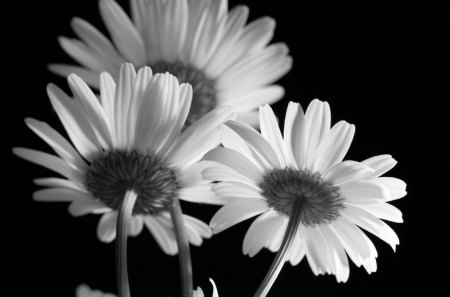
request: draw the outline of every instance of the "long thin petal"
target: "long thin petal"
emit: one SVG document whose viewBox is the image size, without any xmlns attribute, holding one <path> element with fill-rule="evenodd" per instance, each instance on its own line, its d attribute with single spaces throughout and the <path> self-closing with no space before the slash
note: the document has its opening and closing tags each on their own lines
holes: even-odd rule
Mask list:
<svg viewBox="0 0 450 297">
<path fill-rule="evenodd" d="M 286 114 L 284 128 L 284 141 L 287 155 L 290 160 L 290 164 L 298 169 L 302 169 L 305 163 L 306 149 L 305 121 L 305 116 L 302 108 L 299 103 L 290 102 L 287 109 Z"/>
<path fill-rule="evenodd" d="M 210 226 L 212 227 L 214 234 L 218 233 L 240 222 L 250 218 L 259 214 L 265 211 L 269 208 L 266 201 L 259 199 L 247 199 L 245 200 L 232 202 L 224 206 L 220 209 L 216 213 L 211 220 Z"/>
<path fill-rule="evenodd" d="M 97 235 L 99 239 L 103 242 L 111 242 L 115 239 L 116 235 L 116 229 L 117 213 L 116 211 L 112 211 L 104 214 L 101 218 L 98 224 L 97 229 Z"/>
<path fill-rule="evenodd" d="M 78 182 L 83 182 L 83 174 L 76 170 L 72 167 L 66 162 L 57 156 L 53 155 L 47 153 L 25 148 L 13 148 L 13 153 L 22 158 L 28 161 L 44 167 L 56 172 L 69 179 Z"/>
<path fill-rule="evenodd" d="M 86 193 L 67 188 L 51 188 L 47 189 L 44 189 L 33 192 L 33 198 L 35 201 L 56 202 L 63 202 L 82 201 L 87 202 L 93 200 L 92 196 Z"/>
<path fill-rule="evenodd" d="M 395 252 L 396 247 L 399 243 L 398 237 L 394 231 L 386 224 L 382 221 L 370 213 L 359 208 L 348 205 L 341 212 L 342 216 L 347 219 L 351 222 L 370 232 L 389 244 Z"/>
<path fill-rule="evenodd" d="M 335 185 L 356 179 L 361 179 L 362 176 L 368 173 L 372 173 L 375 171 L 362 163 L 354 161 L 348 160 L 337 164 L 329 169 L 323 173 L 323 179 L 326 181 L 331 183 Z"/>
<path fill-rule="evenodd" d="M 67 162 L 71 164 L 75 168 L 81 172 L 85 171 L 87 168 L 86 162 L 82 159 L 78 153 L 68 141 L 60 134 L 50 126 L 44 122 L 29 118 L 28 117 L 25 121 L 28 127 L 40 137 L 48 144 L 49 144 L 58 155 Z"/>
<path fill-rule="evenodd" d="M 277 122 L 276 117 L 269 105 L 260 106 L 259 110 L 260 112 L 260 116 L 261 134 L 272 146 L 276 154 L 281 165 L 281 167 L 285 167 L 289 162 L 285 151 L 284 142 Z"/>
<path fill-rule="evenodd" d="M 341 121 L 336 124 L 333 127 L 323 140 L 318 147 L 316 152 L 313 155 L 312 167 L 313 171 L 317 171 L 322 173 L 331 167 L 337 164 L 342 161 L 350 147 L 352 141 L 354 136 L 355 130 L 355 126 L 348 123 L 344 121 Z"/>
<path fill-rule="evenodd" d="M 121 53 L 126 59 L 139 67 L 145 65 L 146 61 L 146 55 L 144 43 L 134 25 L 126 14 L 116 2 L 112 0 L 101 0 L 99 4 L 101 14 L 107 28 L 115 44 Z"/>
</svg>

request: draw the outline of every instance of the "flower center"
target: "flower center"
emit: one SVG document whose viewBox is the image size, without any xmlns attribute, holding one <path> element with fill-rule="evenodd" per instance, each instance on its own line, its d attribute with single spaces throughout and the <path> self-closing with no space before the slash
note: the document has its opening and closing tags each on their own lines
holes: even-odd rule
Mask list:
<svg viewBox="0 0 450 297">
<path fill-rule="evenodd" d="M 338 192 L 338 188 L 329 183 L 324 182 L 320 174 L 316 172 L 314 173 L 308 170 L 298 170 L 290 168 L 276 169 L 264 176 L 263 181 L 259 187 L 263 190 L 262 195 L 267 198 L 269 206 L 281 214 L 288 216 L 291 214 L 292 205 L 295 199 L 301 199 L 301 216 L 300 221 L 306 226 L 312 226 L 323 223 L 329 223 L 337 219 L 340 215 L 339 211 L 344 208 L 343 201 Z"/>
<path fill-rule="evenodd" d="M 92 195 L 104 203 L 111 208 L 117 210 L 127 190 L 133 190 L 138 196 L 133 209 L 133 214 L 146 214 L 155 215 L 164 210 L 169 210 L 173 202 L 177 197 L 178 185 L 175 172 L 167 167 L 164 163 L 155 156 L 151 155 L 142 155 L 134 151 L 129 152 L 125 151 L 114 151 L 107 152 L 96 158 L 91 164 L 85 176 L 85 185 Z"/>
<path fill-rule="evenodd" d="M 168 72 L 177 77 L 178 81 L 181 83 L 188 83 L 192 85 L 193 91 L 193 96 L 189 114 L 186 121 L 185 126 L 186 127 L 190 125 L 198 119 L 216 107 L 216 96 L 215 81 L 207 78 L 204 73 L 190 66 L 177 62 L 172 63 L 164 62 L 159 62 L 151 66 L 151 68 L 154 73 L 163 73 Z"/>
</svg>

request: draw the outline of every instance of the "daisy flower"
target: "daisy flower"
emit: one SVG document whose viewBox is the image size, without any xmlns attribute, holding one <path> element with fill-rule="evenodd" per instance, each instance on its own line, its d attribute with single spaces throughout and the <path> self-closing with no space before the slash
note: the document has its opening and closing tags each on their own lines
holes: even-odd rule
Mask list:
<svg viewBox="0 0 450 297">
<path fill-rule="evenodd" d="M 186 82 L 192 85 L 194 92 L 191 108 L 186 123 L 190 124 L 209 111 L 220 105 L 232 105 L 238 114 L 238 119 L 254 125 L 258 123 L 257 107 L 262 104 L 270 104 L 278 100 L 283 96 L 284 90 L 281 86 L 272 84 L 291 68 L 292 61 L 286 45 L 282 43 L 268 45 L 274 33 L 275 23 L 273 19 L 266 17 L 258 19 L 246 25 L 249 12 L 247 6 L 237 6 L 228 12 L 228 0 L 130 0 L 130 18 L 114 0 L 100 0 L 99 5 L 100 12 L 109 34 L 111 41 L 90 24 L 80 18 L 74 18 L 71 25 L 79 39 L 72 39 L 61 37 L 59 41 L 64 51 L 82 66 L 55 64 L 49 66 L 53 72 L 65 76 L 71 73 L 76 73 L 92 86 L 99 87 L 98 73 L 108 71 L 114 78 L 118 78 L 120 65 L 124 62 L 130 62 L 137 68 L 149 65 L 155 73 L 167 71 L 177 77 L 180 82 Z"/>
<path fill-rule="evenodd" d="M 178 252 L 169 210 L 176 198 L 199 202 L 213 195 L 208 182 L 201 179 L 202 166 L 197 163 L 205 153 L 219 144 L 220 138 L 217 127 L 221 123 L 233 117 L 232 109 L 225 107 L 215 109 L 194 123 L 182 132 L 192 98 L 192 87 L 187 84 L 180 84 L 176 78 L 168 73 L 153 75 L 150 67 L 144 67 L 136 73 L 132 64 L 123 64 L 117 84 L 107 72 L 100 75 L 100 101 L 82 79 L 73 74 L 68 77 L 68 82 L 73 94 L 73 100 L 56 86 L 51 84 L 47 88 L 49 98 L 72 143 L 46 123 L 30 118 L 26 119 L 26 124 L 55 151 L 56 155 L 25 148 L 13 148 L 14 153 L 20 157 L 52 170 L 63 177 L 40 178 L 35 180 L 36 184 L 47 188 L 34 192 L 34 199 L 38 201 L 60 201 L 71 202 L 68 210 L 74 217 L 92 213 L 101 215 L 97 230 L 99 240 L 110 243 L 116 236 L 117 211 L 126 192 L 133 191 L 137 196 L 128 233 L 135 237 L 146 226 L 165 253 L 172 255 Z M 199 246 L 203 239 L 211 236 L 211 229 L 198 219 L 184 215 L 184 222 L 190 243 Z"/>
<path fill-rule="evenodd" d="M 388 202 L 405 196 L 406 184 L 398 178 L 380 177 L 395 165 L 396 161 L 390 155 L 380 155 L 361 162 L 343 160 L 353 139 L 355 127 L 343 120 L 330 127 L 331 117 L 328 103 L 314 99 L 305 114 L 299 104 L 291 102 L 288 107 L 284 125 L 284 138 L 281 133 L 272 109 L 268 105 L 260 107 L 260 118 L 261 134 L 246 124 L 231 120 L 221 127 L 223 134 L 223 147 L 216 148 L 205 155 L 209 167 L 202 172 L 205 179 L 219 181 L 212 189 L 220 196 L 227 197 L 228 201 L 214 216 L 210 224 L 214 233 L 218 233 L 244 220 L 257 216 L 245 236 L 243 243 L 243 253 L 253 257 L 264 247 L 274 252 L 286 247 L 288 236 L 290 241 L 285 260 L 296 266 L 305 256 L 314 274 L 334 274 L 339 282 L 345 282 L 349 276 L 349 264 L 346 254 L 358 266 L 364 266 L 369 273 L 376 271 L 377 252 L 372 242 L 361 229 L 371 233 L 388 243 L 394 250 L 399 241 L 397 235 L 383 220 L 402 222 L 402 213 Z"/>
</svg>

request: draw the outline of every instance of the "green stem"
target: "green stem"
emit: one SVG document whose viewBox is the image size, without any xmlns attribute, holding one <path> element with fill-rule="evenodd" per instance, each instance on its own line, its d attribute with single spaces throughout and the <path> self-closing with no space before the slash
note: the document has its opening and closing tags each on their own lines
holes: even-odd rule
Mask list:
<svg viewBox="0 0 450 297">
<path fill-rule="evenodd" d="M 280 272 L 286 260 L 287 254 L 291 245 L 292 244 L 297 233 L 300 225 L 302 202 L 303 199 L 295 199 L 292 206 L 291 212 L 288 223 L 281 245 L 273 262 L 270 268 L 263 281 L 254 295 L 254 297 L 265 297 L 268 293 Z"/>
<path fill-rule="evenodd" d="M 129 223 L 131 219 L 133 207 L 137 198 L 137 194 L 131 191 L 127 191 L 124 198 L 121 203 L 118 215 L 116 226 L 116 240 L 115 245 L 116 267 L 116 271 L 118 291 L 118 297 L 130 297 L 130 293 L 128 276 L 127 261 L 127 234 L 129 227 Z"/>
<path fill-rule="evenodd" d="M 178 248 L 180 267 L 182 287 L 182 297 L 192 297 L 193 293 L 193 277 L 191 259 L 190 252 L 189 243 L 185 228 L 183 216 L 180 204 L 178 200 L 179 199 L 175 199 L 172 207 L 170 210 L 171 217 L 173 224 Z"/>
</svg>

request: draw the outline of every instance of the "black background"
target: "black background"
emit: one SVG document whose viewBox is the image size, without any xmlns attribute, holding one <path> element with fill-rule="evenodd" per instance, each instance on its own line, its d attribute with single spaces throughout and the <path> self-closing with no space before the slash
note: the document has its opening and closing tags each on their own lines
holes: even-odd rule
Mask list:
<svg viewBox="0 0 450 297">
<path fill-rule="evenodd" d="M 329 101 L 334 122 L 343 119 L 356 125 L 356 136 L 346 159 L 361 160 L 374 155 L 389 153 L 400 162 L 389 174 L 407 181 L 409 195 L 393 204 L 403 211 L 404 224 L 389 223 L 399 235 L 400 243 L 395 254 L 385 242 L 371 236 L 378 250 L 378 271 L 371 275 L 351 264 L 350 281 L 339 285 L 333 276 L 314 276 L 305 260 L 295 267 L 286 265 L 268 296 L 449 296 L 448 154 L 449 116 L 448 72 L 449 34 L 445 29 L 449 10 L 447 2 L 415 2 L 379 1 L 355 3 L 339 3 L 335 1 L 240 1 L 231 1 L 230 7 L 240 3 L 250 6 L 250 20 L 267 14 L 277 20 L 275 40 L 287 43 L 294 60 L 294 67 L 280 82 L 286 89 L 286 98 L 273 106 L 282 121 L 289 100 L 300 102 L 305 108 L 313 98 Z M 65 203 L 37 203 L 32 201 L 32 192 L 37 189 L 31 179 L 53 175 L 46 170 L 13 156 L 10 151 L 14 145 L 50 151 L 48 147 L 23 124 L 23 117 L 33 117 L 45 121 L 62 131 L 62 127 L 51 109 L 45 90 L 46 83 L 53 82 L 67 90 L 66 80 L 48 72 L 46 65 L 51 62 L 71 62 L 58 45 L 57 35 L 74 36 L 68 24 L 72 16 L 80 16 L 105 32 L 97 8 L 97 1 L 16 1 L 7 9 L 2 7 L 2 126 L 6 141 L 2 146 L 2 155 L 8 166 L 3 168 L 2 227 L 2 292 L 8 292 L 3 296 L 74 296 L 74 289 L 80 282 L 108 292 L 115 292 L 114 245 L 101 243 L 97 239 L 95 229 L 99 218 L 96 214 L 74 219 L 67 212 Z M 265 250 L 253 258 L 242 255 L 241 248 L 244 235 L 250 224 L 250 219 L 206 241 L 201 248 L 192 247 L 195 282 L 210 296 L 209 276 L 217 282 L 220 296 L 252 296 L 275 255 Z M 164 255 L 147 231 L 129 241 L 129 260 L 132 296 L 179 296 L 178 258 Z M 185 211 L 208 221 L 218 207 L 184 204 Z M 128 10 L 127 1 L 119 1 L 121 5 Z"/>
</svg>

